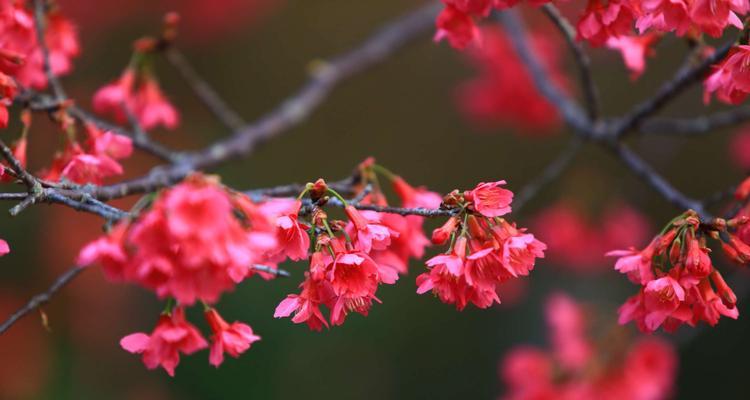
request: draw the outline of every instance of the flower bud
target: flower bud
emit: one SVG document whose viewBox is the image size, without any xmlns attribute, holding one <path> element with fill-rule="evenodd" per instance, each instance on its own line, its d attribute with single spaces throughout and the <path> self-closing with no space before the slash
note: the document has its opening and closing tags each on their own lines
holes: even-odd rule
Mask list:
<svg viewBox="0 0 750 400">
<path fill-rule="evenodd" d="M 452 234 L 455 230 L 458 224 L 458 218 L 454 216 L 448 219 L 444 225 L 439 228 L 435 229 L 432 234 L 432 243 L 436 245 L 441 245 L 446 243 Z"/>
</svg>

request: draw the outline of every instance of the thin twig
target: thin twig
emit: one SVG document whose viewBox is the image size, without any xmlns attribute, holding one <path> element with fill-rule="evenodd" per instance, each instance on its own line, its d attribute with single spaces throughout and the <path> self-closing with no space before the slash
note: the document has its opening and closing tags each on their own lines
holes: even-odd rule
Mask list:
<svg viewBox="0 0 750 400">
<path fill-rule="evenodd" d="M 287 131 L 305 120 L 307 116 L 324 101 L 336 85 L 360 72 L 382 61 L 411 40 L 432 27 L 439 8 L 439 2 L 430 4 L 408 14 L 387 25 L 355 49 L 335 58 L 319 67 L 310 80 L 302 89 L 264 117 L 240 130 L 228 138 L 219 141 L 203 150 L 184 155 L 178 163 L 172 166 L 163 166 L 157 167 L 144 176 L 114 185 L 95 188 L 88 193 L 95 197 L 104 201 L 129 195 L 152 192 L 180 181 L 190 173 L 196 170 L 214 167 L 233 158 L 250 155 L 259 144 Z"/>
<path fill-rule="evenodd" d="M 86 267 L 76 266 L 59 276 L 51 286 L 45 291 L 32 297 L 31 300 L 15 312 L 6 320 L 0 325 L 0 336 L 20 319 L 31 312 L 48 302 L 49 302 L 53 295 L 61 289 L 86 269 Z"/>
<path fill-rule="evenodd" d="M 555 25 L 559 29 L 572 53 L 578 69 L 580 83 L 589 117 L 592 121 L 597 119 L 601 113 L 600 98 L 597 88 L 594 83 L 590 67 L 591 63 L 590 59 L 578 40 L 576 40 L 576 30 L 564 16 L 560 12 L 556 6 L 551 3 L 547 3 L 540 8 Z"/>
<path fill-rule="evenodd" d="M 549 163 L 540 174 L 530 181 L 518 192 L 514 198 L 512 206 L 514 212 L 518 212 L 548 184 L 557 178 L 563 173 L 578 154 L 583 146 L 583 142 L 578 136 L 574 136 L 567 145 L 552 162 Z"/>
<path fill-rule="evenodd" d="M 708 134 L 723 128 L 735 126 L 750 120 L 750 107 L 738 107 L 738 108 L 693 118 L 654 118 L 644 121 L 640 128 L 640 133 L 653 134 L 678 135 L 697 135 Z"/>
<path fill-rule="evenodd" d="M 177 163 L 181 158 L 180 153 L 174 151 L 156 142 L 152 141 L 148 135 L 140 135 L 125 128 L 105 120 L 93 114 L 74 104 L 66 106 L 66 111 L 73 117 L 84 123 L 89 123 L 103 130 L 113 132 L 131 138 L 135 147 L 153 155 L 158 158 L 171 163 Z M 36 92 L 27 88 L 22 95 L 17 97 L 15 100 L 30 107 L 33 111 L 41 111 L 50 113 L 59 110 L 61 103 L 51 96 L 46 94 Z"/>
<path fill-rule="evenodd" d="M 196 71 L 180 51 L 172 45 L 164 51 L 166 58 L 205 106 L 221 123 L 232 131 L 239 131 L 245 126 L 245 122 L 218 94 Z"/>
<path fill-rule="evenodd" d="M 566 123 L 579 134 L 594 136 L 593 127 L 587 115 L 574 100 L 564 93 L 560 89 L 550 78 L 549 74 L 535 54 L 528 39 L 523 21 L 515 10 L 506 10 L 501 12 L 495 12 L 496 17 L 507 33 L 516 52 L 529 71 L 536 87 L 543 96 L 555 106 Z"/>
<path fill-rule="evenodd" d="M 628 113 L 613 126 L 611 135 L 618 138 L 630 133 L 633 129 L 638 127 L 645 119 L 659 111 L 666 105 L 693 84 L 700 81 L 701 77 L 705 74 L 712 65 L 722 60 L 733 46 L 735 41 L 731 40 L 719 48 L 712 54 L 697 64 L 688 64 L 678 70 L 674 77 L 662 85 L 653 96 L 634 106 L 630 112 Z"/>
<path fill-rule="evenodd" d="M 271 274 L 275 276 L 285 277 L 289 277 L 292 275 L 287 271 L 282 269 L 269 267 L 270 266 L 255 264 L 249 267 L 255 271 Z"/>
<path fill-rule="evenodd" d="M 675 188 L 646 162 L 623 144 L 614 144 L 610 148 L 630 170 L 645 181 L 663 197 L 677 207 L 684 210 L 691 209 L 695 211 L 705 220 L 709 220 L 714 218 L 705 210 L 701 201 L 688 197 Z"/>
<path fill-rule="evenodd" d="M 61 83 L 60 82 L 54 73 L 50 59 L 50 54 L 46 39 L 45 31 L 46 27 L 46 0 L 34 0 L 34 16 L 37 41 L 42 54 L 43 68 L 48 82 L 58 102 L 62 101 L 67 97 Z"/>
</svg>

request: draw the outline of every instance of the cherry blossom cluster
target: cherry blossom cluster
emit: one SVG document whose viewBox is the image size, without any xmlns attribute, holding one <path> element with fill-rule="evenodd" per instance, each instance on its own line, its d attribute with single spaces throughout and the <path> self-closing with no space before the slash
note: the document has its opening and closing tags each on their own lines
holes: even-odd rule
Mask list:
<svg viewBox="0 0 750 400">
<path fill-rule="evenodd" d="M 741 29 L 743 26 L 739 16 L 745 16 L 750 8 L 750 3 L 746 0 L 676 0 L 633 1 L 625 0 L 589 0 L 586 7 L 580 15 L 576 26 L 579 39 L 584 39 L 594 46 L 602 46 L 612 39 L 617 40 L 636 35 L 634 28 L 641 34 L 674 32 L 678 36 L 697 36 L 703 33 L 719 38 L 727 27 L 731 26 Z M 475 23 L 475 19 L 486 18 L 493 9 L 502 10 L 518 4 L 520 0 L 442 0 L 446 7 L 436 20 L 437 27 L 436 40 L 447 39 L 453 47 L 462 49 L 474 42 L 481 44 L 482 37 Z M 538 6 L 549 2 L 549 0 L 534 0 L 529 3 Z M 650 44 L 633 42 L 626 46 L 644 47 Z M 654 37 L 644 36 L 646 42 L 652 42 Z"/>
<path fill-rule="evenodd" d="M 350 313 L 368 314 L 374 302 L 380 302 L 376 290 L 383 284 L 394 284 L 401 274 L 407 274 L 409 260 L 423 258 L 427 245 L 450 243 L 446 253 L 427 260 L 428 271 L 417 277 L 418 293 L 434 292 L 442 301 L 463 309 L 469 302 L 483 309 L 500 301 L 497 292 L 502 283 L 512 278 L 528 275 L 537 258 L 544 256 L 545 244 L 501 217 L 511 211 L 512 192 L 502 187 L 506 182 L 481 183 L 474 190 L 463 192 L 455 191 L 442 198 L 436 193 L 410 185 L 403 179 L 369 159 L 359 165 L 356 199 L 347 200 L 322 180 L 307 184 L 297 199 L 271 198 L 255 201 L 220 184 L 216 178 L 196 173 L 181 183 L 154 196 L 145 196 L 131 211 L 132 217 L 120 220 L 107 234 L 84 247 L 78 257 L 78 265 L 100 264 L 109 280 L 135 284 L 151 290 L 168 304 L 153 333 L 134 333 L 121 340 L 122 348 L 142 355 L 147 368 L 162 367 L 172 375 L 181 353 L 189 354 L 208 346 L 198 330 L 186 321 L 184 308 L 202 302 L 213 333 L 210 362 L 217 366 L 222 362 L 224 352 L 236 357 L 258 339 L 249 326 L 241 323 L 227 324 L 211 306 L 224 294 L 249 277 L 257 275 L 267 279 L 273 277 L 279 263 L 288 260 L 309 262 L 299 294 L 288 295 L 276 308 L 275 317 L 290 317 L 294 323 L 305 323 L 313 330 L 342 324 Z M 433 232 L 432 242 L 424 235 L 422 227 L 425 213 L 450 216 L 445 224 Z M 387 180 L 405 212 L 401 214 L 378 211 L 389 205 L 380 180 Z M 329 212 L 340 212 L 345 219 L 329 217 Z"/>
<path fill-rule="evenodd" d="M 62 138 L 62 150 L 55 154 L 49 167 L 39 172 L 41 179 L 56 182 L 62 180 L 80 184 L 90 183 L 101 184 L 105 178 L 122 174 L 123 169 L 118 160 L 128 158 L 132 152 L 131 139 L 108 131 L 104 131 L 88 123 L 84 124 L 85 135 L 81 138 L 78 127 L 68 112 L 68 108 L 74 104 L 67 99 L 50 115 L 59 128 Z M 0 5 L 0 29 L 2 38 L 0 45 L 0 127 L 8 126 L 8 107 L 16 95 L 27 89 L 43 89 L 48 85 L 43 52 L 37 41 L 37 32 L 33 12 L 24 1 L 3 1 Z M 48 53 L 49 67 L 55 76 L 67 74 L 72 70 L 72 59 L 79 54 L 79 41 L 75 27 L 55 6 L 46 7 L 43 18 L 45 43 Z M 27 140 L 32 118 L 27 108 L 21 111 L 22 134 L 11 146 L 14 157 L 24 169 L 27 164 Z M 6 183 L 18 178 L 8 169 L 2 167 L 0 179 Z"/>
<path fill-rule="evenodd" d="M 429 242 L 422 230 L 423 218 L 415 215 L 405 216 L 358 210 L 321 180 L 309 185 L 303 195 L 309 195 L 313 208 L 306 223 L 300 220 L 299 209 L 279 219 L 281 257 L 293 260 L 309 260 L 309 268 L 305 273 L 305 280 L 300 284 L 301 292 L 287 296 L 277 307 L 274 316 L 278 318 L 291 316 L 294 323 L 306 323 L 312 330 L 320 330 L 325 326 L 342 324 L 349 313 L 368 314 L 374 301 L 381 302 L 375 295 L 380 284 L 395 284 L 399 275 L 407 273 L 408 260 L 421 258 Z M 441 203 L 440 195 L 420 188 L 414 188 L 401 178 L 392 174 L 369 159 L 360 165 L 361 174 L 364 184 L 377 184 L 374 190 L 363 198 L 358 204 L 384 206 L 388 205 L 385 195 L 380 190 L 376 171 L 383 173 L 390 181 L 403 206 L 436 209 Z M 346 220 L 331 219 L 322 208 L 331 196 L 342 203 Z M 324 306 L 330 311 L 327 319 L 323 314 L 320 306 Z"/>
<path fill-rule="evenodd" d="M 48 83 L 44 68 L 44 54 L 38 42 L 33 10 L 24 1 L 2 0 L 0 4 L 0 128 L 7 128 L 9 116 L 7 108 L 21 89 L 29 87 L 37 89 L 44 89 Z M 49 54 L 49 66 L 55 75 L 64 75 L 72 71 L 72 59 L 79 55 L 80 49 L 77 33 L 73 24 L 56 9 L 50 8 L 44 16 L 45 32 L 44 38 Z"/>
<path fill-rule="evenodd" d="M 750 5 L 747 0 L 657 0 L 641 1 L 619 0 L 610 1 L 588 0 L 587 6 L 578 17 L 576 28 L 578 40 L 585 40 L 594 47 L 605 46 L 621 53 L 626 66 L 631 72 L 631 78 L 637 79 L 645 70 L 645 58 L 654 53 L 653 47 L 665 33 L 673 32 L 678 36 L 698 40 L 702 34 L 720 38 L 727 27 L 744 28 L 740 17 L 747 15 Z M 476 21 L 487 17 L 492 10 L 502 10 L 516 5 L 520 0 L 443 0 L 445 7 L 437 19 L 435 41 L 446 39 L 454 48 L 463 49 L 473 44 L 477 47 L 491 46 L 494 42 L 476 25 Z M 748 46 L 744 43 L 733 49 L 729 56 L 714 68 L 714 72 L 705 82 L 705 96 L 707 103 L 712 93 L 716 92 L 718 98 L 726 103 L 736 104 L 744 100 L 750 91 L 746 82 L 746 71 Z M 529 3 L 536 6 L 551 2 L 548 0 L 533 0 Z M 703 55 L 710 54 L 711 48 L 705 47 Z"/>
<path fill-rule="evenodd" d="M 738 104 L 744 101 L 750 93 L 750 47 L 746 44 L 733 47 L 725 59 L 713 67 L 713 71 L 710 75 L 704 82 L 704 102 L 709 103 L 713 93 L 721 101 L 730 104 Z"/>
<path fill-rule="evenodd" d="M 592 319 L 584 305 L 563 294 L 554 294 L 548 300 L 546 306 L 546 317 L 552 350 L 544 350 L 528 346 L 518 346 L 506 355 L 500 364 L 500 376 L 506 386 L 506 392 L 499 398 L 507 400 L 545 399 L 601 399 L 605 400 L 628 399 L 657 400 L 670 398 L 676 376 L 678 361 L 676 351 L 669 343 L 657 338 L 639 339 L 633 342 L 622 340 L 601 340 L 614 338 L 603 338 L 592 336 Z"/>
<path fill-rule="evenodd" d="M 436 19 L 437 31 L 434 38 L 435 41 L 446 39 L 454 48 L 463 49 L 472 43 L 482 43 L 483 38 L 480 31 L 477 26 L 475 20 L 488 17 L 492 10 L 500 10 L 508 8 L 520 3 L 520 0 L 441 0 L 446 6 Z M 548 2 L 550 0 L 528 0 L 531 5 L 540 5 Z"/>
<path fill-rule="evenodd" d="M 101 264 L 106 276 L 112 281 L 133 283 L 153 291 L 159 298 L 177 301 L 177 307 L 168 306 L 152 335 L 136 334 L 123 338 L 122 347 L 129 351 L 143 354 L 144 362 L 150 369 L 160 365 L 172 375 L 179 359 L 178 352 L 189 354 L 206 346 L 206 342 L 194 327 L 185 321 L 183 308 L 201 301 L 206 309 L 206 316 L 214 334 L 210 358 L 212 364 L 218 366 L 223 360 L 223 350 L 235 357 L 246 350 L 258 338 L 247 325 L 239 323 L 228 325 L 209 305 L 217 302 L 222 294 L 233 289 L 238 283 L 257 274 L 266 279 L 272 278 L 275 267 L 271 255 L 278 246 L 276 218 L 289 212 L 295 203 L 287 200 L 277 200 L 256 204 L 243 195 L 230 191 L 213 178 L 201 175 L 193 175 L 182 183 L 159 194 L 157 198 L 144 200 L 136 208 L 143 208 L 135 218 L 123 220 L 113 227 L 109 233 L 84 247 L 78 257 L 79 265 Z"/>
<path fill-rule="evenodd" d="M 176 109 L 163 93 L 159 85 L 154 68 L 154 59 L 161 49 L 175 38 L 179 16 L 174 13 L 170 13 L 165 16 L 162 35 L 158 38 L 147 37 L 139 39 L 134 45 L 134 52 L 129 63 L 118 79 L 102 87 L 94 94 L 93 101 L 94 110 L 98 113 L 112 118 L 119 123 L 125 123 L 129 121 L 130 114 L 134 116 L 143 129 L 148 130 L 158 127 L 173 129 L 179 125 L 179 115 Z"/>
<path fill-rule="evenodd" d="M 611 251 L 607 254 L 618 258 L 614 269 L 626 275 L 635 284 L 641 285 L 639 292 L 627 300 L 619 310 L 619 320 L 622 325 L 633 320 L 641 331 L 653 332 L 661 327 L 671 333 L 684 324 L 693 326 L 703 321 L 712 326 L 716 325 L 722 316 L 736 319 L 739 315 L 736 296 L 712 262 L 708 245 L 709 240 L 718 241 L 725 254 L 739 263 L 746 264 L 750 261 L 750 247 L 736 234 L 746 232 L 747 217 L 741 216 L 726 221 L 721 219 L 712 224 L 702 223 L 695 211 L 688 211 L 674 219 L 642 250 L 631 249 Z"/>
<path fill-rule="evenodd" d="M 438 246 L 450 242 L 446 252 L 431 258 L 426 263 L 430 271 L 417 276 L 418 293 L 422 294 L 431 291 L 445 303 L 454 304 L 458 310 L 462 310 L 470 303 L 480 308 L 486 308 L 501 301 L 498 294 L 501 285 L 510 279 L 527 276 L 534 267 L 537 258 L 543 258 L 546 245 L 535 238 L 532 234 L 501 217 L 510 212 L 513 193 L 501 187 L 506 181 L 480 183 L 474 190 L 462 192 L 454 191 L 444 198 L 443 205 L 461 211 L 432 233 L 432 242 Z"/>
</svg>

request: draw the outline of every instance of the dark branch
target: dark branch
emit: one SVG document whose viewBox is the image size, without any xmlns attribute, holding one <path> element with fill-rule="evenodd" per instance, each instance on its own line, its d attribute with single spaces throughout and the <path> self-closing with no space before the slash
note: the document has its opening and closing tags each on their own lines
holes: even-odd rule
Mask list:
<svg viewBox="0 0 750 400">
<path fill-rule="evenodd" d="M 302 89 L 264 117 L 238 131 L 233 135 L 210 146 L 206 149 L 183 156 L 176 165 L 156 167 L 146 175 L 136 179 L 109 186 L 94 188 L 87 192 L 94 197 L 104 201 L 129 195 L 152 192 L 180 181 L 190 173 L 196 170 L 214 167 L 231 159 L 251 154 L 259 144 L 276 136 L 303 122 L 326 98 L 337 84 L 382 61 L 417 36 L 431 28 L 439 8 L 439 3 L 431 3 L 387 25 L 356 49 L 334 58 L 329 62 L 318 68 L 310 80 Z"/>
<path fill-rule="evenodd" d="M 166 58 L 179 73 L 183 79 L 201 101 L 208 109 L 221 123 L 232 131 L 239 131 L 245 126 L 245 122 L 216 92 L 195 70 L 180 51 L 176 48 L 172 46 L 165 50 Z"/>
<path fill-rule="evenodd" d="M 557 178 L 564 172 L 580 151 L 583 145 L 583 141 L 578 137 L 574 136 L 569 143 L 552 162 L 547 165 L 540 175 L 539 175 L 525 185 L 517 194 L 514 198 L 512 207 L 514 212 L 518 212 L 533 198 L 548 184 Z"/>
<path fill-rule="evenodd" d="M 67 97 L 61 83 L 53 72 L 48 45 L 47 46 L 45 33 L 46 27 L 46 0 L 34 0 L 34 16 L 37 41 L 42 54 L 43 67 L 48 83 L 52 89 L 55 96 L 58 102 L 63 100 Z"/>
<path fill-rule="evenodd" d="M 36 295 L 25 305 L 15 312 L 5 321 L 0 326 L 0 335 L 1 335 L 20 319 L 31 312 L 48 302 L 49 302 L 53 295 L 65 286 L 83 271 L 87 268 L 85 267 L 76 266 L 70 269 L 60 276 L 57 279 L 46 291 Z"/>
<path fill-rule="evenodd" d="M 600 98 L 598 92 L 594 83 L 590 67 L 591 63 L 590 59 L 583 48 L 580 42 L 576 40 L 576 30 L 552 3 L 547 3 L 540 8 L 555 25 L 559 29 L 572 53 L 578 69 L 580 82 L 589 118 L 596 121 L 600 114 Z"/>
<path fill-rule="evenodd" d="M 562 92 L 550 78 L 549 74 L 535 54 L 527 37 L 526 30 L 523 22 L 515 10 L 506 10 L 495 14 L 509 36 L 515 50 L 522 62 L 526 65 L 539 92 L 557 108 L 566 123 L 579 134 L 592 135 L 592 125 L 587 115 L 574 100 Z"/>
<path fill-rule="evenodd" d="M 629 133 L 640 125 L 645 119 L 661 110 L 665 106 L 693 84 L 698 82 L 712 65 L 722 60 L 733 46 L 736 41 L 732 40 L 719 48 L 713 54 L 696 64 L 689 63 L 679 69 L 673 78 L 662 85 L 653 96 L 634 106 L 632 110 L 628 113 L 613 126 L 611 135 L 615 137 L 620 137 Z"/>
<path fill-rule="evenodd" d="M 705 220 L 709 220 L 714 218 L 704 209 L 702 202 L 688 197 L 675 188 L 646 162 L 623 144 L 615 144 L 610 147 L 613 151 L 629 169 L 646 182 L 663 197 L 677 207 L 684 210 L 692 209 L 698 213 Z"/>
<path fill-rule="evenodd" d="M 742 123 L 750 120 L 750 107 L 741 107 L 694 118 L 654 118 L 644 121 L 640 128 L 640 132 L 648 134 L 696 135 L 707 134 L 717 130 L 738 125 Z"/>
</svg>

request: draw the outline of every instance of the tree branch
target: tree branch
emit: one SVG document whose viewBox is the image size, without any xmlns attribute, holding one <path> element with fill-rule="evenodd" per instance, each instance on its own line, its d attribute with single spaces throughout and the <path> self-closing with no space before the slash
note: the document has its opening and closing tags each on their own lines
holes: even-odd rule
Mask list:
<svg viewBox="0 0 750 400">
<path fill-rule="evenodd" d="M 529 71 L 536 87 L 543 96 L 555 106 L 566 123 L 578 133 L 590 136 L 594 135 L 592 125 L 586 114 L 575 101 L 561 91 L 550 78 L 547 71 L 536 56 L 528 40 L 524 24 L 515 10 L 507 10 L 495 13 L 497 20 L 502 24 L 510 39 L 516 52 Z"/>
<path fill-rule="evenodd" d="M 169 46 L 165 51 L 166 58 L 205 106 L 221 123 L 232 131 L 239 131 L 245 126 L 245 122 L 218 94 L 195 70 L 189 62 L 179 50 L 173 46 Z"/>
<path fill-rule="evenodd" d="M 705 220 L 709 220 L 714 218 L 704 209 L 702 202 L 691 198 L 685 195 L 675 188 L 646 162 L 623 144 L 618 143 L 611 146 L 612 150 L 629 169 L 647 183 L 663 197 L 677 207 L 684 210 L 691 209 L 695 211 Z"/>
<path fill-rule="evenodd" d="M 518 212 L 548 184 L 559 177 L 563 173 L 578 154 L 583 146 L 583 140 L 576 136 L 574 136 L 565 148 L 559 153 L 557 157 L 548 164 L 540 174 L 526 184 L 516 195 L 513 202 L 513 211 Z"/>
<path fill-rule="evenodd" d="M 45 31 L 46 27 L 46 0 L 34 0 L 34 18 L 37 41 L 42 54 L 43 67 L 48 83 L 52 89 L 55 96 L 58 102 L 62 101 L 67 97 L 63 88 L 62 85 L 53 71 L 50 59 L 50 54 L 46 39 Z"/>
<path fill-rule="evenodd" d="M 591 63 L 590 59 L 583 48 L 580 42 L 576 40 L 576 30 L 564 16 L 563 16 L 555 5 L 551 3 L 542 5 L 541 9 L 560 31 L 564 38 L 574 57 L 579 74 L 579 79 L 589 117 L 592 121 L 598 119 L 600 112 L 600 97 L 597 89 L 594 83 L 590 67 Z"/>
<path fill-rule="evenodd" d="M 640 128 L 640 133 L 651 134 L 680 135 L 689 136 L 707 134 L 716 130 L 734 126 L 750 120 L 750 107 L 746 106 L 693 118 L 654 118 L 644 121 Z"/>
<path fill-rule="evenodd" d="M 45 291 L 32 297 L 30 301 L 14 313 L 0 325 L 0 336 L 24 316 L 50 301 L 53 295 L 56 293 L 86 269 L 87 267 L 75 266 L 57 278 L 55 282 Z"/>
<path fill-rule="evenodd" d="M 634 106 L 630 112 L 612 126 L 611 135 L 617 138 L 621 137 L 629 133 L 640 125 L 645 119 L 661 110 L 667 104 L 683 92 L 693 84 L 700 81 L 705 72 L 714 64 L 720 61 L 727 55 L 729 51 L 735 44 L 735 40 L 731 40 L 723 45 L 712 54 L 696 64 L 687 63 L 684 67 L 680 68 L 673 78 L 662 85 L 653 96 Z"/>
</svg>

